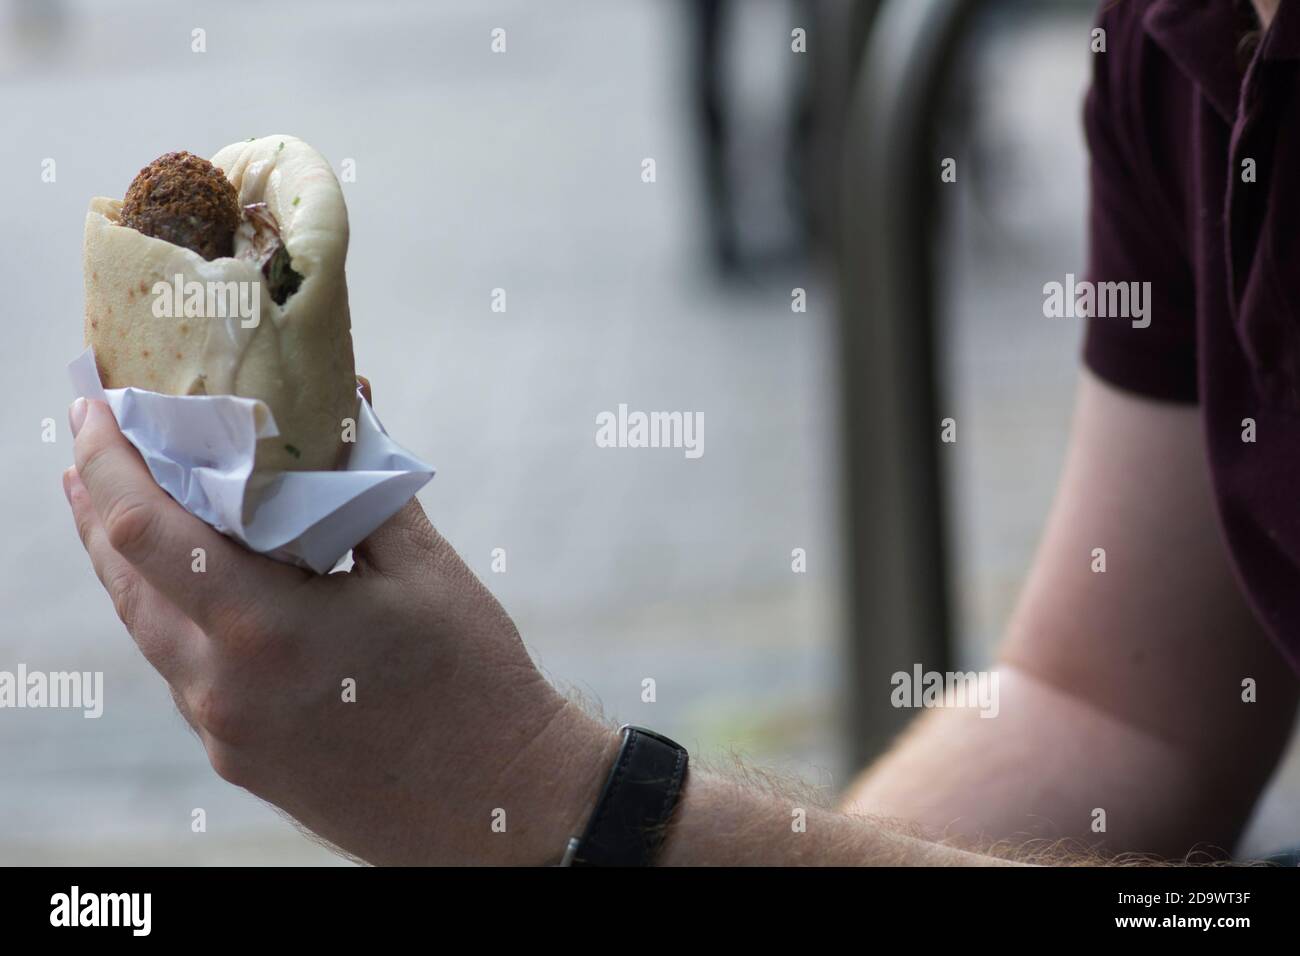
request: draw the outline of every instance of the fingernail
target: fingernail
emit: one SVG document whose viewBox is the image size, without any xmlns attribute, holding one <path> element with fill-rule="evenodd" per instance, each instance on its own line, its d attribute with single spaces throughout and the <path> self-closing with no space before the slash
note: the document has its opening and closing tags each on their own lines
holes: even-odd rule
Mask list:
<svg viewBox="0 0 1300 956">
<path fill-rule="evenodd" d="M 87 403 L 84 397 L 78 397 L 72 404 L 69 411 L 69 421 L 72 434 L 75 439 L 85 421 L 87 411 Z"/>
</svg>

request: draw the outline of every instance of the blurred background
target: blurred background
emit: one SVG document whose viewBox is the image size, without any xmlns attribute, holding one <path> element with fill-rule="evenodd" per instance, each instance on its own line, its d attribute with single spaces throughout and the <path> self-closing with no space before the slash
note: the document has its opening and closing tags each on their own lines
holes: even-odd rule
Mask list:
<svg viewBox="0 0 1300 956">
<path fill-rule="evenodd" d="M 338 863 L 264 803 L 220 781 L 98 586 L 73 529 L 58 479 L 70 460 L 65 365 L 81 350 L 81 228 L 91 196 L 120 196 L 141 166 L 173 148 L 206 155 L 249 136 L 291 132 L 356 173 L 344 186 L 352 228 L 348 272 L 358 370 L 373 379 L 376 408 L 391 435 L 440 471 L 419 497 L 440 529 L 508 608 L 543 670 L 619 720 L 651 725 L 705 755 L 733 752 L 834 790 L 898 728 L 886 701 L 896 666 L 984 667 L 1009 613 L 1049 505 L 1067 432 L 1081 327 L 1042 318 L 1042 282 L 1082 270 L 1086 184 L 1079 111 L 1089 72 L 1090 1 L 715 0 L 189 3 L 0 0 L 1 279 L 10 297 L 7 325 L 13 399 L 1 419 L 0 669 L 104 671 L 106 707 L 98 721 L 69 710 L 0 710 L 0 863 Z M 595 447 L 595 416 L 618 407 L 703 412 L 705 454 Z M 1294 838 L 1285 802 L 1266 799 L 1246 848 L 1271 849 Z M 943 417 L 958 421 L 957 444 L 934 441 Z M 957 158 L 957 182 L 939 185 L 940 161 Z M 207 833 L 190 832 L 196 807 L 207 811 Z M 40 441 L 44 418 L 59 423 L 56 442 Z M 493 289 L 506 289 L 506 312 L 492 311 Z M 643 679 L 655 679 L 656 701 L 642 702 Z"/>
</svg>

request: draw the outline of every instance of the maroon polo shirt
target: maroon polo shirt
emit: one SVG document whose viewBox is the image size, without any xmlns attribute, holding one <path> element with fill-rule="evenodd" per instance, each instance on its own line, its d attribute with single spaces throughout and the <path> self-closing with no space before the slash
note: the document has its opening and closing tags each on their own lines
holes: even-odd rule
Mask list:
<svg viewBox="0 0 1300 956">
<path fill-rule="evenodd" d="M 1107 51 L 1094 54 L 1094 79 L 1083 110 L 1091 157 L 1089 280 L 1150 283 L 1149 327 L 1136 329 L 1128 319 L 1096 315 L 1088 320 L 1083 357 L 1088 367 L 1115 386 L 1156 399 L 1200 404 L 1218 512 L 1229 548 L 1250 604 L 1300 674 L 1300 0 L 1283 0 L 1273 22 L 1244 64 L 1238 52 L 1243 17 L 1235 0 L 1104 0 L 1098 24 L 1106 30 Z M 1255 442 L 1243 442 L 1244 419 L 1254 419 Z M 1242 181 L 1245 160 L 1253 160 L 1254 182 Z"/>
</svg>

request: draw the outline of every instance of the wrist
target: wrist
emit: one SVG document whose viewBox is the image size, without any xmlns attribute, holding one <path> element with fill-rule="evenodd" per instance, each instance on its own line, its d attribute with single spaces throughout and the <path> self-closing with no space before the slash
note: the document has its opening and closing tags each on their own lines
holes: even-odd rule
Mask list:
<svg viewBox="0 0 1300 956">
<path fill-rule="evenodd" d="M 663 845 L 684 790 L 688 773 L 689 756 L 685 748 L 670 738 L 648 728 L 625 724 L 619 728 L 620 746 L 584 832 L 570 839 L 560 866 L 591 867 L 637 867 L 654 865 L 659 861 Z"/>
<path fill-rule="evenodd" d="M 616 758 L 621 742 L 621 734 L 582 712 L 576 705 L 562 699 L 559 710 L 545 724 L 518 759 L 511 764 L 509 772 L 517 790 L 514 838 L 509 841 L 509 863 L 520 865 L 550 866 L 559 862 L 571 837 L 581 833 L 594 809 L 606 777 Z"/>
</svg>

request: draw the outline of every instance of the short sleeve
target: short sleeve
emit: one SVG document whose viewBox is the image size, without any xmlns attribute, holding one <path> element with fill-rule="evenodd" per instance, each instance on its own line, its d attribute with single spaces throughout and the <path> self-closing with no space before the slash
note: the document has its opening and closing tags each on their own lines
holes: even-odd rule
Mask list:
<svg viewBox="0 0 1300 956">
<path fill-rule="evenodd" d="M 1087 279 L 1095 284 L 1103 282 L 1150 283 L 1146 304 L 1150 325 L 1136 328 L 1127 317 L 1096 316 L 1087 319 L 1083 350 L 1084 364 L 1100 378 L 1122 389 L 1166 401 L 1197 402 L 1196 285 L 1177 204 L 1168 202 L 1173 168 L 1155 161 L 1153 139 L 1167 131 L 1168 114 L 1151 123 L 1139 112 L 1165 84 L 1151 76 L 1151 48 L 1139 25 L 1131 24 L 1107 31 L 1118 40 L 1107 54 L 1094 56 L 1094 76 L 1084 104 L 1084 128 L 1090 155 L 1090 187 Z"/>
</svg>

